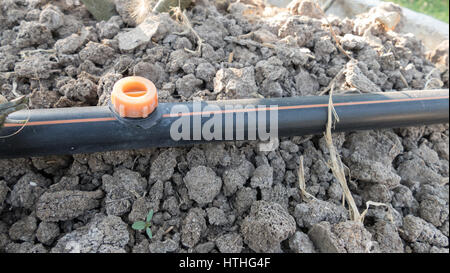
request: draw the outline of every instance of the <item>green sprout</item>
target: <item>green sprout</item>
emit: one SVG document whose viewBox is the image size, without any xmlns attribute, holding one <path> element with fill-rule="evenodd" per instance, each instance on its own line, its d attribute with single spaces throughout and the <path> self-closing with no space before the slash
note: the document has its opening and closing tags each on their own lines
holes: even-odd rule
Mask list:
<svg viewBox="0 0 450 273">
<path fill-rule="evenodd" d="M 150 226 L 151 226 L 151 222 L 153 215 L 154 212 L 153 209 L 151 209 L 148 214 L 146 218 L 146 221 L 138 221 L 133 223 L 132 228 L 132 229 L 140 231 L 145 230 L 149 238 L 152 239 L 152 232 Z"/>
</svg>

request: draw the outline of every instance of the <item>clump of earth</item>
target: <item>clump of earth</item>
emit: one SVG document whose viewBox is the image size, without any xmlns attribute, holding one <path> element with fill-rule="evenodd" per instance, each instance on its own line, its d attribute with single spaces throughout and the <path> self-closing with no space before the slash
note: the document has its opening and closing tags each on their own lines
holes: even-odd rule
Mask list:
<svg viewBox="0 0 450 273">
<path fill-rule="evenodd" d="M 329 168 L 329 154 L 323 135 L 281 138 L 267 150 L 267 143 L 251 141 L 199 145 L 190 147 L 151 149 L 62 156 L 0 160 L 0 252 L 166 252 L 189 253 L 223 252 L 228 253 L 271 252 L 449 252 L 449 125 L 443 124 L 410 128 L 333 134 L 335 145 L 351 175 L 349 186 L 358 208 L 363 211 L 368 201 L 381 202 L 388 206 L 371 208 L 362 223 L 351 221 L 346 207 L 342 206 L 343 191 Z M 373 20 L 373 14 L 396 13 L 401 17 L 401 9 L 393 4 L 386 4 L 354 19 L 327 17 L 346 55 L 337 47 L 326 20 L 305 1 L 289 10 L 279 10 L 264 6 L 257 1 L 209 1 L 215 4 L 191 7 L 186 12 L 194 30 L 203 41 L 200 50 L 197 36 L 167 14 L 149 14 L 141 24 L 135 25 L 123 0 L 116 0 L 117 15 L 98 23 L 79 1 L 5 0 L 0 2 L 0 94 L 9 99 L 22 95 L 30 95 L 30 108 L 47 108 L 106 105 L 115 81 L 130 75 L 143 76 L 155 82 L 161 102 L 320 95 L 335 81 L 335 93 L 396 91 L 416 89 L 448 89 L 448 41 L 433 51 L 426 51 L 421 41 L 413 36 L 386 29 L 383 20 Z M 150 209 L 155 211 L 152 221 L 153 238 L 149 239 L 145 233 L 131 229 L 132 222 L 144 220 Z M 316 199 L 306 200 L 301 196 L 297 174 L 300 156 L 304 157 L 306 189 Z"/>
</svg>

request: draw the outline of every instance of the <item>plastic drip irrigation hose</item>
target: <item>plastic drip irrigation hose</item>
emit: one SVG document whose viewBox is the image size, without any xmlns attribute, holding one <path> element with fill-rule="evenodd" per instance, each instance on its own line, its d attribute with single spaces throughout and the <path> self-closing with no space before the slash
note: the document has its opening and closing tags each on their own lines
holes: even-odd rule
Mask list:
<svg viewBox="0 0 450 273">
<path fill-rule="evenodd" d="M 244 136 L 244 140 L 252 140 L 253 135 L 248 129 L 254 124 L 258 130 L 262 123 L 268 131 L 270 127 L 270 113 L 276 110 L 278 117 L 278 137 L 284 137 L 324 133 L 326 127 L 329 96 L 309 96 L 307 97 L 295 97 L 201 102 L 200 111 L 194 102 L 172 103 L 159 103 L 154 111 L 145 118 L 128 118 L 116 111 L 117 106 L 61 108 L 57 109 L 40 109 L 13 113 L 9 117 L 15 120 L 24 120 L 30 118 L 24 129 L 20 133 L 8 138 L 0 139 L 0 158 L 8 158 L 85 153 L 136 149 L 154 147 L 166 147 L 190 145 L 216 141 L 225 141 L 236 140 L 237 135 Z M 333 95 L 333 104 L 340 121 L 335 124 L 334 132 L 404 127 L 449 122 L 449 90 L 437 90 L 392 92 L 351 95 Z M 196 120 L 203 127 L 213 116 L 221 120 L 222 138 L 210 140 L 194 129 Z M 189 120 L 189 139 L 173 140 L 170 129 L 181 117 Z M 6 124 L 0 131 L 0 135 L 10 135 L 20 128 L 23 124 Z M 226 140 L 225 124 L 233 124 L 233 133 Z M 174 107 L 188 109 L 181 114 L 172 112 Z M 212 111 L 204 110 L 206 106 L 219 110 Z M 265 118 L 265 122 L 258 124 L 257 119 Z M 194 141 L 193 135 L 201 136 Z"/>
</svg>

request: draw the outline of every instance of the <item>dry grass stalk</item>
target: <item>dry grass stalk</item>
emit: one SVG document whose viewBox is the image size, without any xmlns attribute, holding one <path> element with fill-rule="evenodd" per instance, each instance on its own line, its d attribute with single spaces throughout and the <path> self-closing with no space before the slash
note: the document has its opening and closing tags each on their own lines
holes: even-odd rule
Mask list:
<svg viewBox="0 0 450 273">
<path fill-rule="evenodd" d="M 388 220 L 390 220 L 393 224 L 394 220 L 392 214 L 391 209 L 387 204 L 378 202 L 371 201 L 367 201 L 369 202 L 366 202 L 366 209 L 362 212 L 360 216 L 360 220 L 358 220 L 362 223 L 363 222 L 366 215 L 371 205 L 372 206 L 378 207 L 382 206 L 387 208 L 388 210 Z"/>
<path fill-rule="evenodd" d="M 234 58 L 235 51 L 233 50 L 229 55 L 228 59 L 228 63 L 232 63 Z"/>
<path fill-rule="evenodd" d="M 333 105 L 332 99 L 332 95 L 334 90 L 334 84 L 333 84 L 330 91 L 328 111 L 328 119 L 326 129 L 325 138 L 326 142 L 330 155 L 330 167 L 334 176 L 340 184 L 350 211 L 351 220 L 357 221 L 361 221 L 361 216 L 348 186 L 343 165 L 342 161 L 338 155 L 335 147 L 333 143 L 332 135 L 331 131 L 332 125 L 332 112 L 337 122 L 339 119 Z"/>
<path fill-rule="evenodd" d="M 303 156 L 301 156 L 299 161 L 298 177 L 300 192 L 304 200 L 309 201 L 312 199 L 316 199 L 313 195 L 309 194 L 306 190 L 306 186 L 304 170 L 304 165 Z"/>
<path fill-rule="evenodd" d="M 201 55 L 202 46 L 203 44 L 203 40 L 193 28 L 192 25 L 189 20 L 184 11 L 179 7 L 174 7 L 170 9 L 172 13 L 173 11 L 173 14 L 178 22 L 187 27 L 188 31 L 187 33 L 183 32 L 184 33 L 175 33 L 173 34 L 180 35 L 184 35 L 188 33 L 189 31 L 193 33 L 197 40 L 197 50 L 193 51 L 187 48 L 184 50 L 192 54 Z"/>
<path fill-rule="evenodd" d="M 334 89 L 334 84 L 332 84 L 330 91 L 329 99 L 328 114 L 328 118 L 325 136 L 326 143 L 330 154 L 330 160 L 331 162 L 330 167 L 334 176 L 341 186 L 345 200 L 343 199 L 343 204 L 344 206 L 346 201 L 349 207 L 350 215 L 351 220 L 363 223 L 365 217 L 371 205 L 377 207 L 383 206 L 388 208 L 388 216 L 390 221 L 393 222 L 393 216 L 392 218 L 391 208 L 387 204 L 371 201 L 366 202 L 366 209 L 360 214 L 352 195 L 348 186 L 345 171 L 346 166 L 342 162 L 339 156 L 333 143 L 332 135 L 331 131 L 332 125 L 332 113 L 338 123 L 339 122 L 339 118 L 334 108 L 332 98 L 333 93 Z"/>
</svg>

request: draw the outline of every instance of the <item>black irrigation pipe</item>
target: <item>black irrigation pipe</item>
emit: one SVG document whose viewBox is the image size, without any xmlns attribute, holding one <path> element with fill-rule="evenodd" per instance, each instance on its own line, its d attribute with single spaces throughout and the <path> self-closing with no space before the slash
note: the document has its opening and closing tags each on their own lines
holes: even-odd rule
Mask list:
<svg viewBox="0 0 450 273">
<path fill-rule="evenodd" d="M 25 110 L 11 114 L 10 119 L 23 120 L 30 118 L 23 130 L 11 137 L 0 139 L 0 158 L 9 158 L 65 154 L 87 153 L 107 151 L 136 149 L 150 147 L 165 147 L 189 145 L 210 142 L 203 137 L 199 140 L 172 140 L 170 133 L 170 126 L 181 117 L 170 114 L 172 107 L 183 105 L 190 111 L 183 116 L 191 119 L 190 133 L 192 137 L 194 117 L 198 118 L 200 113 L 193 113 L 194 104 L 190 102 L 184 103 L 161 103 L 148 119 L 121 119 L 108 107 L 95 107 Z M 340 120 L 336 125 L 334 131 L 347 131 L 414 126 L 438 123 L 449 123 L 449 89 L 444 90 L 430 90 L 376 93 L 355 95 L 333 95 L 333 103 Z M 239 114 L 244 116 L 244 138 L 249 139 L 248 125 L 254 120 L 251 113 L 264 113 L 268 129 L 269 112 L 278 111 L 278 133 L 279 137 L 324 133 L 327 120 L 329 96 L 312 96 L 266 99 L 256 99 L 202 102 L 203 106 L 212 105 L 224 110 L 226 105 L 245 106 L 250 110 L 254 106 L 265 106 L 258 111 L 248 110 L 228 111 L 226 115 L 221 111 L 214 112 L 221 118 L 224 127 L 226 117 L 232 117 L 234 124 Z M 0 131 L 0 136 L 10 135 L 20 129 L 21 124 L 7 124 Z M 201 124 L 204 125 L 211 117 L 201 117 Z M 236 131 L 232 137 L 236 139 Z"/>
</svg>

